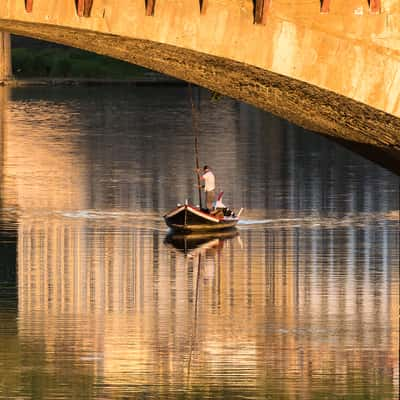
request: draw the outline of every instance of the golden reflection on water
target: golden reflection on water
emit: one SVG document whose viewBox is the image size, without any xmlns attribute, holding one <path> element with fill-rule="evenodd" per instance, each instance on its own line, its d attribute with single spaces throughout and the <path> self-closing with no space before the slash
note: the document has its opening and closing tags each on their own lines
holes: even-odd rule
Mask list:
<svg viewBox="0 0 400 400">
<path fill-rule="evenodd" d="M 47 365 L 55 365 L 65 359 L 92 377 L 106 397 L 140 391 L 150 385 L 152 394 L 162 395 L 179 389 L 216 393 L 225 388 L 258 396 L 282 390 L 287 398 L 307 398 L 315 391 L 332 391 L 338 395 L 360 390 L 390 390 L 398 390 L 398 299 L 396 275 L 393 284 L 378 267 L 386 261 L 383 254 L 370 253 L 377 264 L 377 271 L 366 268 L 367 258 L 347 261 L 335 255 L 334 250 L 344 233 L 333 230 L 307 232 L 297 229 L 258 230 L 225 239 L 211 238 L 208 246 L 202 246 L 188 255 L 163 243 L 164 232 L 155 225 L 140 228 L 122 228 L 116 223 L 76 218 L 49 217 L 38 221 L 27 218 L 21 219 L 18 234 L 18 328 L 21 341 L 43 342 Z M 345 233 L 348 237 L 345 252 L 351 252 L 362 240 L 350 226 Z M 390 243 L 390 229 L 383 228 L 381 239 Z M 318 236 L 328 235 L 330 245 L 318 243 Z M 369 389 L 363 379 L 373 380 L 377 386 Z"/>
<path fill-rule="evenodd" d="M 228 162 L 221 157 L 225 177 L 237 177 L 236 203 L 247 201 L 246 217 L 236 234 L 194 241 L 170 240 L 160 216 L 167 203 L 176 172 L 164 174 L 165 165 L 179 164 L 174 156 L 169 160 L 153 158 L 151 166 L 139 158 L 153 153 L 154 142 L 143 146 L 142 133 L 122 132 L 131 140 L 119 147 L 120 137 L 108 139 L 102 124 L 112 127 L 107 112 L 92 143 L 87 137 L 79 112 L 67 102 L 13 101 L 2 117 L 1 207 L 7 210 L 6 222 L 17 230 L 18 311 L 7 323 L 17 332 L 14 336 L 0 337 L 0 397 L 27 398 L 34 393 L 39 398 L 133 398 L 140 395 L 152 398 L 259 398 L 300 399 L 329 397 L 398 398 L 399 331 L 398 212 L 390 207 L 390 179 L 378 173 L 365 183 L 353 180 L 354 172 L 329 170 L 324 177 L 316 167 L 307 175 L 307 166 L 296 175 L 298 164 L 293 154 L 283 169 L 279 157 L 288 152 L 275 134 L 268 149 L 271 165 L 265 163 L 263 149 L 264 133 L 245 139 L 246 151 L 239 151 L 239 160 L 231 160 L 241 146 L 234 130 L 252 131 L 254 125 L 262 125 L 262 118 L 243 107 L 238 125 L 229 102 L 227 114 L 207 117 L 229 127 L 216 148 L 223 150 Z M 326 201 L 333 215 L 304 215 L 295 208 L 304 202 L 317 209 Z M 335 215 L 336 202 L 344 197 L 350 209 L 343 218 Z M 291 213 L 277 212 L 273 207 L 284 202 L 271 188 L 285 196 Z M 187 193 L 194 182 L 180 178 L 178 193 Z M 300 176 L 308 184 L 302 192 L 293 185 Z M 254 184 L 244 172 L 257 164 Z M 190 171 L 192 160 L 184 154 L 184 169 Z M 383 180 L 378 200 L 374 185 Z M 96 103 L 88 112 L 95 120 Z M 0 89 L 2 102 L 7 102 L 5 91 Z M 294 136 L 284 137 L 295 146 Z M 382 211 L 373 209 L 382 200 Z M 155 188 L 154 176 L 162 175 Z M 367 206 L 360 213 L 358 203 Z M 126 160 L 122 149 L 128 146 Z"/>
</svg>

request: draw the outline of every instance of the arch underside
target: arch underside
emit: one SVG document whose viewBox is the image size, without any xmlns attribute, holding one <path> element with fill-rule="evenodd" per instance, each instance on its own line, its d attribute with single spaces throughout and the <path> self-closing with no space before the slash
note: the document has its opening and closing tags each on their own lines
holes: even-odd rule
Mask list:
<svg viewBox="0 0 400 400">
<path fill-rule="evenodd" d="M 298 80 L 294 79 L 246 64 L 162 43 L 130 38 L 84 30 L 80 30 L 57 26 L 5 20 L 0 20 L 0 30 L 75 47 L 101 54 L 142 66 L 201 86 L 250 104 L 272 113 L 306 129 L 332 137 L 347 146 L 399 174 L 400 174 L 400 119 L 356 101 Z"/>
</svg>

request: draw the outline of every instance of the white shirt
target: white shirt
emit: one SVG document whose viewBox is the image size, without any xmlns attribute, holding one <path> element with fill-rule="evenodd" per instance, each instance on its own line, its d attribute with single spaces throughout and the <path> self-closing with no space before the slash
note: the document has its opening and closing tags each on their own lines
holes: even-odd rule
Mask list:
<svg viewBox="0 0 400 400">
<path fill-rule="evenodd" d="M 204 188 L 206 192 L 208 192 L 214 190 L 215 190 L 215 177 L 213 173 L 209 170 L 204 174 L 202 175 L 202 179 L 203 178 L 205 182 L 205 186 Z"/>
</svg>

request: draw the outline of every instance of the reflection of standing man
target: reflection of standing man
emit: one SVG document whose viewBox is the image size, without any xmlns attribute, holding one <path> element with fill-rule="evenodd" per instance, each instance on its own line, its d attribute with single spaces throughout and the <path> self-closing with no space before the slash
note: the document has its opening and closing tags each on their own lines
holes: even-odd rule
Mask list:
<svg viewBox="0 0 400 400">
<path fill-rule="evenodd" d="M 206 164 L 203 169 L 203 174 L 201 177 L 202 180 L 204 180 L 204 186 L 206 201 L 207 208 L 210 210 L 212 209 L 214 200 L 215 200 L 215 177 L 213 173 Z"/>
</svg>

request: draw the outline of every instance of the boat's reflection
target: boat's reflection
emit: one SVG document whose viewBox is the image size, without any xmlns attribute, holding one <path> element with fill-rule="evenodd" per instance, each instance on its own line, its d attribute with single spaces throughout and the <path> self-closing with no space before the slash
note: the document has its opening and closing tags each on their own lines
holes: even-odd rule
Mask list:
<svg viewBox="0 0 400 400">
<path fill-rule="evenodd" d="M 201 253 L 203 250 L 216 249 L 222 249 L 225 242 L 235 237 L 239 237 L 238 229 L 234 228 L 218 232 L 209 232 L 185 234 L 181 233 L 169 232 L 165 238 L 164 243 L 172 248 L 184 253 L 186 255 L 193 255 L 197 253 Z"/>
</svg>

